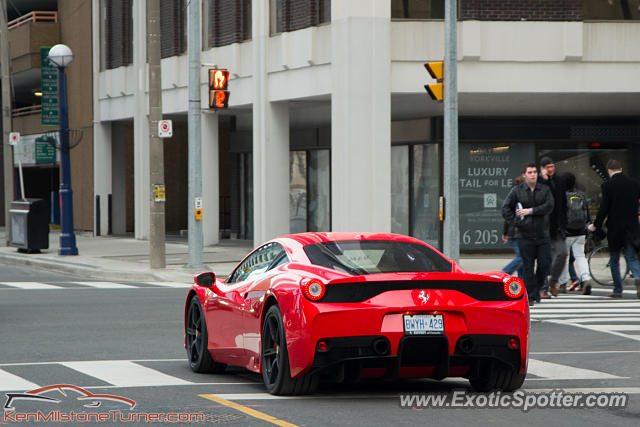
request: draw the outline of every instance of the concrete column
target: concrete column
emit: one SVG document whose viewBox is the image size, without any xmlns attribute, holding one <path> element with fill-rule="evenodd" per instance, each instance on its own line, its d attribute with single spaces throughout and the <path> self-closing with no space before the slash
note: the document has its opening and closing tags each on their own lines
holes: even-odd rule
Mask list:
<svg viewBox="0 0 640 427">
<path fill-rule="evenodd" d="M 391 71 L 390 48 L 390 9 L 388 0 L 351 0 L 347 1 L 333 1 L 331 5 L 332 57 L 332 143 L 331 147 L 332 201 L 332 231 L 390 231 L 391 220 L 390 195 L 390 91 Z"/>
<path fill-rule="evenodd" d="M 253 181 L 254 203 L 254 242 L 256 246 L 274 237 L 289 233 L 289 107 L 287 103 L 270 103 L 268 96 L 268 73 L 269 1 L 253 0 L 253 45 L 254 73 L 253 77 L 255 91 L 253 107 Z"/>
<path fill-rule="evenodd" d="M 93 134 L 94 140 L 94 157 L 93 161 L 94 165 L 94 204 L 97 196 L 99 196 L 100 214 L 99 225 L 97 215 L 94 214 L 94 236 L 99 228 L 101 235 L 107 235 L 109 231 L 108 226 L 109 215 L 108 204 L 109 195 L 112 194 L 112 135 L 111 122 L 97 122 L 94 126 L 94 130 Z"/>
<path fill-rule="evenodd" d="M 101 235 L 108 235 L 108 224 L 109 219 L 108 200 L 109 194 L 112 194 L 112 131 L 111 122 L 101 122 L 99 97 L 95 95 L 93 99 L 93 120 L 95 124 L 93 130 L 93 181 L 94 195 L 93 199 L 95 204 L 96 196 L 100 196 L 100 224 L 94 209 L 94 236 L 99 227 Z M 100 31 L 93 31 L 92 36 L 93 90 L 93 94 L 100 94 L 100 87 L 99 83 L 100 61 L 102 46 L 100 38 Z M 99 29 L 101 24 L 100 15 L 100 0 L 92 0 L 92 27 Z"/>
<path fill-rule="evenodd" d="M 149 143 L 149 123 L 147 115 L 148 107 L 147 95 L 148 77 L 146 58 L 146 1 L 133 2 L 133 23 L 135 21 L 133 39 L 133 65 L 137 78 L 135 93 L 134 132 L 134 225 L 135 239 L 147 240 L 150 232 L 150 190 Z"/>
<path fill-rule="evenodd" d="M 202 160 L 202 196 L 204 212 L 202 221 L 203 231 L 203 246 L 217 244 L 219 241 L 219 142 L 218 115 L 210 112 L 203 112 L 201 115 L 201 126 L 202 144 L 201 148 Z"/>
</svg>

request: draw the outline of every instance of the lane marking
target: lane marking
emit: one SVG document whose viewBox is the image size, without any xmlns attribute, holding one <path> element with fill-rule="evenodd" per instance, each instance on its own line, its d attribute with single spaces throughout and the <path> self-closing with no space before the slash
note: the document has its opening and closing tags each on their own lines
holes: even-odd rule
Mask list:
<svg viewBox="0 0 640 427">
<path fill-rule="evenodd" d="M 132 362 L 124 361 L 93 361 L 89 362 L 64 362 L 60 364 L 82 373 L 101 380 L 115 386 L 123 387 L 134 386 L 154 386 L 177 385 L 190 385 L 195 383 L 168 375 L 156 370 Z"/>
<path fill-rule="evenodd" d="M 8 287 L 23 289 L 64 289 L 63 287 L 44 283 L 36 282 L 1 282 L 0 284 L 10 286 Z"/>
<path fill-rule="evenodd" d="M 140 282 L 142 283 L 160 287 L 181 288 L 189 288 L 193 285 L 189 283 L 177 282 Z"/>
<path fill-rule="evenodd" d="M 580 322 L 587 321 L 591 322 L 608 321 L 608 319 L 615 319 L 618 321 L 640 321 L 640 317 L 635 314 L 616 314 L 610 313 L 606 314 L 602 313 L 596 313 L 598 314 L 593 314 L 587 317 L 577 317 L 573 314 L 558 315 L 556 314 L 532 314 L 531 317 L 532 319 L 537 318 L 544 319 L 548 318 L 563 319 L 567 322 L 571 321 Z"/>
<path fill-rule="evenodd" d="M 102 289 L 134 289 L 138 287 L 134 286 L 128 285 L 118 283 L 110 282 L 69 282 L 71 283 L 89 287 L 97 288 Z"/>
<path fill-rule="evenodd" d="M 255 418 L 263 420 L 273 424 L 285 427 L 299 427 L 295 424 L 293 424 L 264 413 L 220 397 L 212 394 L 200 394 L 199 396 L 212 401 L 220 404 L 234 409 L 238 411 L 242 412 Z"/>
<path fill-rule="evenodd" d="M 599 329 L 607 331 L 640 331 L 640 324 L 596 324 L 594 325 L 588 325 L 595 329 Z"/>
<path fill-rule="evenodd" d="M 29 390 L 34 389 L 39 387 L 39 385 L 26 380 L 23 378 L 0 369 L 0 391 L 18 391 Z"/>
<path fill-rule="evenodd" d="M 617 393 L 636 394 L 640 394 L 640 387 L 602 387 L 580 388 L 562 387 L 562 391 L 565 393 Z M 531 389 L 522 387 L 522 390 L 529 392 L 538 393 L 544 393 L 548 392 L 557 391 L 559 388 L 543 388 Z"/>
<path fill-rule="evenodd" d="M 640 353 L 640 350 L 607 350 L 603 351 L 564 351 L 552 352 L 554 351 L 546 352 L 531 352 L 528 354 L 535 355 L 550 355 L 573 354 L 600 354 L 631 353 Z"/>
<path fill-rule="evenodd" d="M 582 308 L 576 309 L 558 309 L 554 307 L 550 307 L 549 309 L 541 310 L 540 312 L 532 311 L 531 316 L 544 313 L 547 314 L 555 313 L 558 314 L 572 314 L 570 313 L 579 314 L 596 314 L 593 309 Z M 633 313 L 637 314 L 640 309 L 640 304 L 635 308 L 621 308 L 619 309 L 615 308 L 598 310 L 611 315 L 619 313 Z"/>
<path fill-rule="evenodd" d="M 530 358 L 528 364 L 528 373 L 544 379 L 563 380 L 586 379 L 616 379 L 629 378 L 627 377 L 621 377 L 603 372 L 580 368 L 533 359 Z"/>
<path fill-rule="evenodd" d="M 620 332 L 608 330 L 601 330 L 597 328 L 597 325 L 587 325 L 580 323 L 567 323 L 562 320 L 548 320 L 549 323 L 553 323 L 557 324 L 568 325 L 590 330 L 593 331 L 602 332 L 606 333 L 620 337 L 637 341 L 640 341 L 640 335 L 633 335 L 625 334 Z"/>
<path fill-rule="evenodd" d="M 640 300 L 637 302 L 607 302 L 585 303 L 569 303 L 567 304 L 563 303 L 541 304 L 538 306 L 534 306 L 532 310 L 533 312 L 538 311 L 545 311 L 550 309 L 567 308 L 571 309 L 572 308 L 590 308 L 598 310 L 598 311 L 608 309 L 615 309 L 629 307 L 635 307 L 640 309 Z"/>
</svg>

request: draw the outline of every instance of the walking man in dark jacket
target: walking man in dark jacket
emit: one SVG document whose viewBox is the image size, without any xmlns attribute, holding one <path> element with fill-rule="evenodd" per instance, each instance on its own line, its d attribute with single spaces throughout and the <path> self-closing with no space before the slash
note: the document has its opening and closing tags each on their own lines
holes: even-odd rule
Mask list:
<svg viewBox="0 0 640 427">
<path fill-rule="evenodd" d="M 633 243 L 640 241 L 640 226 L 638 222 L 638 200 L 640 196 L 640 183 L 636 180 L 623 175 L 621 163 L 617 160 L 612 159 L 607 162 L 607 171 L 610 178 L 601 185 L 602 197 L 600 207 L 595 222 L 587 227 L 593 232 L 601 229 L 606 217 L 607 236 L 610 254 L 610 268 L 614 284 L 613 292 L 609 297 L 616 298 L 621 298 L 623 289 L 619 265 L 620 252 L 622 251 L 635 280 L 637 295 L 640 299 L 640 263 L 636 257 L 635 250 Z"/>
<path fill-rule="evenodd" d="M 553 296 L 557 296 L 558 292 L 558 282 L 565 266 L 568 253 L 566 246 L 566 202 L 565 183 L 555 172 L 555 165 L 550 157 L 543 157 L 540 162 L 541 168 L 539 183 L 544 184 L 548 186 L 554 199 L 554 207 L 549 216 L 549 227 L 551 243 L 551 256 L 552 258 L 550 270 L 549 290 Z M 550 298 L 545 288 L 544 297 Z"/>
<path fill-rule="evenodd" d="M 533 305 L 534 301 L 540 301 L 540 291 L 550 270 L 551 260 L 551 252 L 549 226 L 549 215 L 554 206 L 554 200 L 549 187 L 536 182 L 538 177 L 536 164 L 532 162 L 524 165 L 522 171 L 525 178 L 525 182 L 513 188 L 508 195 L 503 204 L 502 211 L 503 218 L 510 224 L 515 226 L 520 251 L 523 261 L 523 274 L 530 305 Z M 537 259 L 537 270 L 534 275 L 534 263 Z"/>
</svg>

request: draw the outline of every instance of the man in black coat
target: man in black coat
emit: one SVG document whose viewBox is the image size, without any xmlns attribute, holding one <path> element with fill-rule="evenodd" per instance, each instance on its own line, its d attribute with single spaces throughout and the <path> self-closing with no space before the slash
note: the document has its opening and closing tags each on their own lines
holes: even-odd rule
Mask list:
<svg viewBox="0 0 640 427">
<path fill-rule="evenodd" d="M 543 157 L 540 162 L 541 173 L 537 181 L 548 186 L 554 199 L 554 207 L 549 217 L 549 228 L 551 243 L 551 255 L 552 259 L 551 263 L 549 285 L 549 290 L 553 296 L 557 296 L 559 279 L 564 269 L 566 263 L 568 252 L 566 246 L 566 193 L 565 184 L 561 177 L 556 174 L 555 165 L 550 157 Z M 542 296 L 549 298 L 549 294 L 545 291 Z"/>
<path fill-rule="evenodd" d="M 551 261 L 551 253 L 549 227 L 549 214 L 553 209 L 554 201 L 549 187 L 536 182 L 538 177 L 536 164 L 532 162 L 524 165 L 523 172 L 525 182 L 512 188 L 502 206 L 502 215 L 507 222 L 514 225 L 516 230 L 516 236 L 523 261 L 523 278 L 526 287 L 530 305 L 533 305 L 534 301 L 540 301 L 540 291 L 549 272 Z M 534 275 L 534 264 L 537 259 L 537 271 Z"/>
<path fill-rule="evenodd" d="M 602 197 L 600 207 L 595 222 L 587 228 L 593 232 L 601 229 L 606 218 L 607 235 L 610 254 L 610 268 L 614 284 L 614 289 L 610 297 L 621 298 L 623 289 L 619 265 L 620 252 L 622 251 L 635 280 L 637 295 L 640 299 L 640 263 L 636 257 L 634 243 L 640 241 L 640 226 L 638 222 L 638 200 L 640 196 L 640 186 L 639 182 L 622 174 L 622 167 L 619 161 L 612 159 L 607 162 L 607 171 L 610 178 L 601 185 Z"/>
</svg>

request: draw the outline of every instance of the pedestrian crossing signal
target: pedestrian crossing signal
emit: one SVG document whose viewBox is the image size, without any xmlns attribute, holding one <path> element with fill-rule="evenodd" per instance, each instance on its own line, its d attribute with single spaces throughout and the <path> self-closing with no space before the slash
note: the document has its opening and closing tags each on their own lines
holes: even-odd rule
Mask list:
<svg viewBox="0 0 640 427">
<path fill-rule="evenodd" d="M 443 84 L 444 78 L 444 61 L 438 61 L 434 62 L 429 62 L 424 64 L 425 68 L 429 73 L 432 78 L 436 79 L 437 83 L 424 85 L 425 88 L 431 98 L 439 102 L 443 102 L 444 96 L 444 88 Z"/>
<path fill-rule="evenodd" d="M 209 90 L 209 108 L 216 109 L 225 109 L 228 107 L 229 91 L 215 91 Z"/>
<path fill-rule="evenodd" d="M 228 107 L 229 92 L 227 89 L 229 77 L 229 71 L 225 69 L 217 69 L 209 69 L 209 77 L 208 81 L 209 85 L 209 108 L 216 109 L 223 109 Z"/>
</svg>

